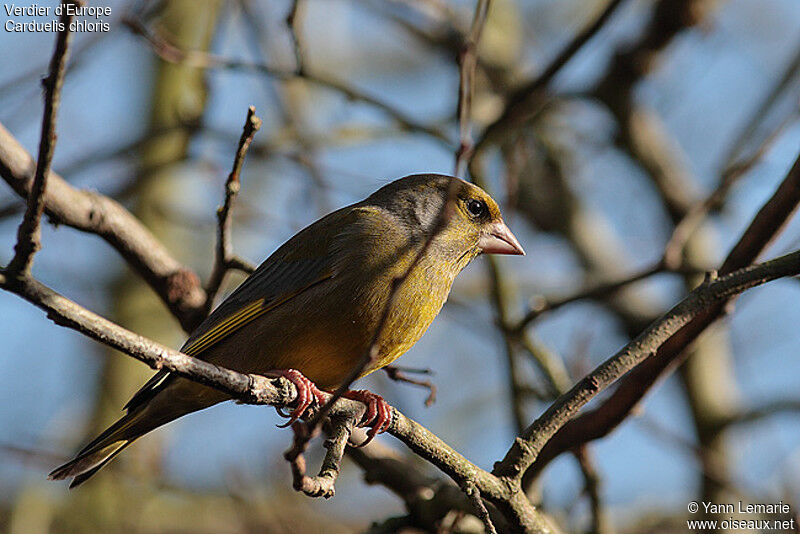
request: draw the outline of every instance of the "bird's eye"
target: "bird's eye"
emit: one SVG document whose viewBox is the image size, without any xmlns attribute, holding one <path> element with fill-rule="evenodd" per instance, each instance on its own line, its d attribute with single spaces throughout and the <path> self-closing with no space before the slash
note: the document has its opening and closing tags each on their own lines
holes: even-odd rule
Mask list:
<svg viewBox="0 0 800 534">
<path fill-rule="evenodd" d="M 488 213 L 488 209 L 486 203 L 480 200 L 474 199 L 468 201 L 467 206 L 467 210 L 471 216 L 476 217 L 483 217 Z"/>
</svg>

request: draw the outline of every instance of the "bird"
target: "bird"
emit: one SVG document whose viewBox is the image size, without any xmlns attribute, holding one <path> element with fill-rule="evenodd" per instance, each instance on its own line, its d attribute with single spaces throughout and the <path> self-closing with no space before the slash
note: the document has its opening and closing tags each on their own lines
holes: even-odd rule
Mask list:
<svg viewBox="0 0 800 534">
<path fill-rule="evenodd" d="M 299 390 L 289 423 L 298 419 L 313 402 L 322 403 L 321 391 L 334 391 L 348 379 L 370 348 L 378 355 L 362 371 L 358 379 L 393 362 L 420 339 L 444 305 L 457 274 L 480 254 L 525 255 L 523 248 L 504 221 L 496 201 L 480 187 L 455 177 L 441 174 L 415 174 L 391 181 L 363 200 L 330 213 L 305 228 L 284 243 L 210 313 L 190 335 L 180 350 L 185 354 L 240 372 L 288 378 Z M 49 479 L 71 479 L 70 489 L 83 483 L 139 437 L 175 419 L 231 398 L 220 391 L 161 369 L 124 405 L 125 414 L 82 449 L 72 460 L 50 472 Z M 343 396 L 364 402 L 368 408 L 359 426 L 369 427 L 368 439 L 388 428 L 393 413 L 381 396 L 365 390 L 354 390 Z"/>
</svg>

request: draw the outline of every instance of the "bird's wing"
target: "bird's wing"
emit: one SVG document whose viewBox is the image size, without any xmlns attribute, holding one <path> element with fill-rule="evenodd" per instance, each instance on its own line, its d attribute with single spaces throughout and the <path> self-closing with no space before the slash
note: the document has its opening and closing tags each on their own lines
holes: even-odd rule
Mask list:
<svg viewBox="0 0 800 534">
<path fill-rule="evenodd" d="M 194 356 L 200 356 L 204 351 L 251 321 L 290 300 L 306 290 L 331 278 L 333 274 L 328 257 L 320 257 L 291 261 L 281 260 L 265 262 L 241 285 L 195 330 L 182 347 L 181 352 Z"/>
<path fill-rule="evenodd" d="M 183 345 L 182 352 L 202 359 L 205 351 L 250 322 L 292 299 L 310 288 L 333 278 L 336 267 L 330 253 L 331 243 L 352 219 L 344 209 L 331 214 L 297 234 L 274 253 L 204 320 Z M 149 399 L 169 383 L 170 371 L 162 370 L 155 374 L 125 405 L 125 409 L 135 408 Z"/>
<path fill-rule="evenodd" d="M 203 353 L 211 347 L 245 325 L 290 300 L 306 290 L 332 278 L 333 273 L 324 266 L 329 262 L 319 259 L 294 262 L 263 264 L 200 325 L 182 347 L 181 352 L 203 359 Z M 168 370 L 162 370 L 157 373 L 137 391 L 123 409 L 135 408 L 150 398 L 166 385 L 171 374 Z"/>
</svg>

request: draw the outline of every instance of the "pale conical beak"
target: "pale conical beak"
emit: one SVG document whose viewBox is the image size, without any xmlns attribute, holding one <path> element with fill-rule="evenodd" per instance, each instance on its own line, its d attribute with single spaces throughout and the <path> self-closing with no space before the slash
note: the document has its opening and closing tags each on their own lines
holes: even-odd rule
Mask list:
<svg viewBox="0 0 800 534">
<path fill-rule="evenodd" d="M 521 245 L 503 221 L 498 221 L 493 223 L 484 229 L 478 241 L 478 246 L 483 253 L 492 254 L 526 255 Z"/>
</svg>

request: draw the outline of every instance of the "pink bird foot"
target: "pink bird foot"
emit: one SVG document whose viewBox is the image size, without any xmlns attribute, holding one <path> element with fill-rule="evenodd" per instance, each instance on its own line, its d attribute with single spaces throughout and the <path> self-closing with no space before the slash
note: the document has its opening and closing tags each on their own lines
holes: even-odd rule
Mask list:
<svg viewBox="0 0 800 534">
<path fill-rule="evenodd" d="M 264 376 L 273 378 L 282 377 L 287 379 L 296 387 L 297 391 L 296 406 L 292 412 L 287 415 L 279 410 L 278 412 L 283 416 L 289 417 L 289 421 L 282 425 L 278 425 L 279 428 L 284 428 L 290 426 L 300 418 L 305 412 L 310 405 L 316 400 L 318 406 L 322 406 L 326 401 L 325 393 L 316 387 L 314 383 L 300 372 L 294 369 L 289 369 L 285 370 L 276 370 L 265 373 Z"/>
<path fill-rule="evenodd" d="M 367 439 L 358 447 L 364 447 L 378 434 L 384 432 L 391 424 L 393 416 L 393 412 L 391 407 L 381 396 L 366 390 L 351 390 L 343 394 L 343 397 L 363 403 L 368 407 L 359 425 L 361 427 L 369 427 L 370 429 L 367 433 Z"/>
</svg>

